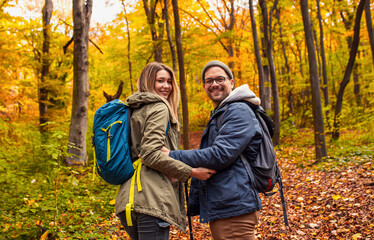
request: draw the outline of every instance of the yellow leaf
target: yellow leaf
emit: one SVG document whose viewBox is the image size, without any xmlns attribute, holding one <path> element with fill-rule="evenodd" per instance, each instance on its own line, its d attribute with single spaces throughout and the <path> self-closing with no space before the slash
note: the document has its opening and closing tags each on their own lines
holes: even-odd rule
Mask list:
<svg viewBox="0 0 374 240">
<path fill-rule="evenodd" d="M 27 205 L 30 206 L 34 204 L 35 203 L 35 199 L 32 199 L 27 201 Z"/>
<path fill-rule="evenodd" d="M 108 203 L 111 205 L 115 205 L 116 201 L 115 199 L 112 200 Z"/>
<path fill-rule="evenodd" d="M 332 197 L 334 201 L 335 200 L 339 200 L 337 199 L 343 198 L 339 195 L 336 195 Z"/>
<path fill-rule="evenodd" d="M 4 228 L 2 230 L 3 232 L 7 232 L 9 230 L 10 224 L 5 223 Z"/>
<path fill-rule="evenodd" d="M 47 231 L 43 233 L 40 239 L 41 240 L 43 240 L 47 239 L 49 232 L 49 230 L 47 230 Z"/>
<path fill-rule="evenodd" d="M 352 240 L 356 240 L 362 238 L 362 235 L 359 233 L 357 233 L 352 236 Z"/>
</svg>

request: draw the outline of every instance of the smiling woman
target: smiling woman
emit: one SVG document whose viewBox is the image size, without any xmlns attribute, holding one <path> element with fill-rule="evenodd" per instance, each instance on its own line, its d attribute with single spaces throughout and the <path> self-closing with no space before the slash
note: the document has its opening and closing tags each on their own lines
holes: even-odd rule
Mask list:
<svg viewBox="0 0 374 240">
<path fill-rule="evenodd" d="M 161 70 L 156 73 L 155 89 L 156 93 L 167 100 L 169 96 L 169 95 L 173 88 L 172 85 L 172 79 L 170 75 L 170 73 L 165 70 Z"/>
</svg>

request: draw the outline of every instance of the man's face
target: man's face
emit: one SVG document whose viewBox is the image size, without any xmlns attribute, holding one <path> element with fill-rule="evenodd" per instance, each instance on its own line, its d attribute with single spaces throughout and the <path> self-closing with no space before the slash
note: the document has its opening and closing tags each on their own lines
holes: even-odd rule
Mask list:
<svg viewBox="0 0 374 240">
<path fill-rule="evenodd" d="M 212 85 L 208 86 L 210 85 L 204 83 L 204 89 L 209 98 L 212 100 L 214 107 L 217 107 L 229 94 L 232 90 L 234 86 L 234 80 L 229 78 L 225 71 L 222 68 L 218 67 L 210 67 L 205 73 L 205 81 L 208 79 L 214 79 L 221 76 L 226 78 L 226 80 L 221 84 L 219 84 L 215 81 L 213 81 Z"/>
</svg>

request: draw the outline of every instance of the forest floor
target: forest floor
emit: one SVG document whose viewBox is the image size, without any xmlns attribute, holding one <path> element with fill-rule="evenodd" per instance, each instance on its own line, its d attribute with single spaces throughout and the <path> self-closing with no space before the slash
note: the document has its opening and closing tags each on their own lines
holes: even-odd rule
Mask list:
<svg viewBox="0 0 374 240">
<path fill-rule="evenodd" d="M 263 206 L 259 224 L 256 229 L 256 238 L 269 240 L 282 239 L 374 239 L 374 169 L 372 156 L 367 156 L 361 153 L 353 154 L 342 158 L 328 159 L 323 163 L 323 170 L 309 166 L 300 165 L 300 154 L 302 148 L 305 156 L 313 154 L 314 149 L 305 147 L 287 146 L 277 150 L 278 164 L 281 170 L 287 207 L 289 226 L 284 226 L 283 213 L 279 194 L 268 197 L 261 196 Z M 198 217 L 192 217 L 194 239 L 212 239 L 208 225 L 199 223 Z M 189 233 L 185 234 L 172 226 L 170 239 L 189 239 Z M 202 132 L 191 133 L 191 144 L 193 148 L 197 148 L 200 140 Z M 119 236 L 125 239 L 125 233 L 118 232 Z"/>
<path fill-rule="evenodd" d="M 363 141 L 356 137 L 361 133 L 354 131 L 344 133 L 338 142 L 327 141 L 327 146 L 330 157 L 318 164 L 312 164 L 314 160 L 313 134 L 312 130 L 300 130 L 282 137 L 281 147 L 276 150 L 278 164 L 281 170 L 287 207 L 289 226 L 285 227 L 279 193 L 269 197 L 261 196 L 263 206 L 256 232 L 257 239 L 273 240 L 282 239 L 374 239 L 374 167 L 373 162 L 374 142 L 370 140 Z M 52 138 L 53 145 L 33 146 L 34 136 L 29 133 L 24 137 L 20 137 L 25 131 L 4 138 L 9 142 L 0 153 L 0 184 L 2 188 L 0 195 L 0 239 L 112 239 L 129 239 L 114 212 L 114 202 L 117 186 L 108 184 L 94 174 L 92 160 L 86 168 L 72 168 L 61 164 L 61 159 L 52 157 L 54 153 L 60 153 L 60 145 Z M 198 217 L 192 217 L 194 240 L 212 240 L 208 224 L 199 224 Z M 189 239 L 189 233 L 184 233 L 171 226 L 170 240 Z M 194 132 L 190 135 L 192 148 L 198 148 L 202 132 Z"/>
</svg>

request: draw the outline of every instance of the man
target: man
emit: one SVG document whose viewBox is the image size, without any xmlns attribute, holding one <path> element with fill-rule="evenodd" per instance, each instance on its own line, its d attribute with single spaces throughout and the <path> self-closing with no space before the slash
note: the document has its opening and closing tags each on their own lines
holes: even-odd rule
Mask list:
<svg viewBox="0 0 374 240">
<path fill-rule="evenodd" d="M 188 208 L 188 215 L 192 216 L 200 214 L 200 222 L 209 223 L 212 235 L 215 240 L 228 239 L 232 240 L 245 239 L 255 239 L 254 232 L 255 226 L 258 222 L 258 212 L 262 207 L 260 198 L 247 173 L 240 156 L 242 154 L 250 161 L 256 158 L 257 150 L 262 138 L 262 132 L 254 113 L 248 105 L 241 101 L 249 101 L 259 106 L 260 101 L 246 84 L 234 89 L 234 77 L 228 66 L 221 62 L 215 60 L 206 64 L 202 72 L 204 90 L 213 103 L 214 109 L 211 114 L 208 124 L 203 134 L 199 150 L 183 150 L 169 151 L 163 147 L 164 152 L 169 154 L 172 158 L 177 159 L 193 167 L 205 167 L 218 171 L 211 178 L 205 181 L 192 178 Z"/>
</svg>

